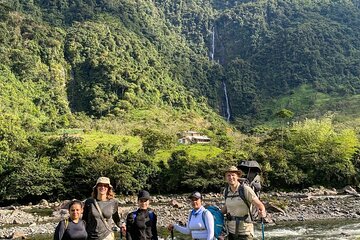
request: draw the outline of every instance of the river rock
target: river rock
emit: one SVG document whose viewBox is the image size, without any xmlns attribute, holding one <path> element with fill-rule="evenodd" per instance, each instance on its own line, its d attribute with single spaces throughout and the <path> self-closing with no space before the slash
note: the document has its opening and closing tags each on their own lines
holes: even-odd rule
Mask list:
<svg viewBox="0 0 360 240">
<path fill-rule="evenodd" d="M 354 218 L 360 218 L 360 197 L 354 194 L 356 190 L 342 191 L 335 191 L 323 188 L 311 188 L 300 192 L 271 192 L 262 194 L 262 198 L 267 200 L 265 203 L 268 213 L 269 219 L 265 222 L 296 221 L 336 218 L 347 219 Z M 51 216 L 40 217 L 35 214 L 31 214 L 24 211 L 32 210 L 32 208 L 44 208 L 40 204 L 31 206 L 17 206 L 10 210 L 8 208 L 0 208 L 0 238 L 11 238 L 15 232 L 22 232 L 26 236 L 43 233 L 52 234 L 58 222 L 68 214 L 66 209 L 58 208 L 64 202 L 48 203 L 47 208 L 51 208 L 55 210 Z M 153 196 L 152 201 L 150 206 L 158 216 L 158 227 L 165 227 L 172 223 L 186 223 L 191 207 L 188 200 L 188 194 L 185 195 Z M 120 200 L 119 212 L 123 221 L 129 212 L 134 211 L 137 207 L 137 199 L 135 195 L 130 197 L 122 198 Z M 219 206 L 223 201 L 222 194 L 211 194 L 204 194 L 204 200 L 206 204 L 214 204 Z M 28 226 L 21 226 L 17 223 L 28 224 Z M 4 228 L 4 224 L 8 225 Z M 130 204 L 123 204 L 126 202 Z"/>
</svg>

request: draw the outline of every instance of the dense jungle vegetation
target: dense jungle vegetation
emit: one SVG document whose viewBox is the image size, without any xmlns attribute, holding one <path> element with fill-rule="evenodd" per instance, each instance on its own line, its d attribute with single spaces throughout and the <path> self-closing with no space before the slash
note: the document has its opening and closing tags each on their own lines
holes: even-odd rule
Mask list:
<svg viewBox="0 0 360 240">
<path fill-rule="evenodd" d="M 235 165 L 242 160 L 257 160 L 262 166 L 265 189 L 290 189 L 318 185 L 341 187 L 348 184 L 359 186 L 360 166 L 359 150 L 360 96 L 360 0 L 319 1 L 299 0 L 135 0 L 0 0 L 0 185 L 0 202 L 15 201 L 35 201 L 41 198 L 83 198 L 89 196 L 96 178 L 102 174 L 111 177 L 117 194 L 131 194 L 142 188 L 158 193 L 184 192 L 196 189 L 203 191 L 219 191 L 224 184 L 222 171 L 229 165 Z M 211 137 L 209 145 L 182 145 L 177 143 L 178 132 L 194 130 Z M 227 90 L 228 106 L 225 100 L 224 83 Z M 224 117 L 230 111 L 229 123 Z"/>
</svg>

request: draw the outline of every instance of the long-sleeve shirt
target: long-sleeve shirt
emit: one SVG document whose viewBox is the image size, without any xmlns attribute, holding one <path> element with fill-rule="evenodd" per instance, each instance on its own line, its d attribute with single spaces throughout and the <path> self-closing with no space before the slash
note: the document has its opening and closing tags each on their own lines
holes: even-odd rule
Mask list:
<svg viewBox="0 0 360 240">
<path fill-rule="evenodd" d="M 119 227 L 121 226 L 120 219 L 118 211 L 118 202 L 116 199 L 112 199 L 105 201 L 97 201 L 98 204 L 102 212 L 104 220 L 108 223 L 105 224 L 96 206 L 93 198 L 90 198 L 85 201 L 83 216 L 83 219 L 86 223 L 86 229 L 88 233 L 88 240 L 100 240 L 105 238 L 114 231 L 111 230 L 112 224 L 112 220 Z"/>
<path fill-rule="evenodd" d="M 80 219 L 78 223 L 73 222 L 69 217 L 69 219 L 63 220 L 59 222 L 55 230 L 54 236 L 53 240 L 86 240 L 87 238 L 87 233 L 85 227 L 85 222 L 81 220 Z"/>
<path fill-rule="evenodd" d="M 153 211 L 141 209 L 138 209 L 138 210 L 134 212 L 130 212 L 127 216 L 126 223 L 126 239 L 129 240 L 156 240 L 158 239 L 157 228 L 157 217 L 155 213 Z"/>
<path fill-rule="evenodd" d="M 211 213 L 202 206 L 198 210 L 194 210 L 194 209 L 190 212 L 187 225 L 185 227 L 177 224 L 174 225 L 174 229 L 184 234 L 191 234 L 192 238 L 195 239 L 200 239 L 213 240 L 214 238 L 214 219 Z"/>
</svg>

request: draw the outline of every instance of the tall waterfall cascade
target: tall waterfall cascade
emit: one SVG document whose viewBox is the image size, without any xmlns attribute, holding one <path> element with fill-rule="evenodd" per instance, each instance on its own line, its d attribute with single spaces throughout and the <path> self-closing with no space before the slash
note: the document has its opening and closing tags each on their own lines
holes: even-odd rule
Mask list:
<svg viewBox="0 0 360 240">
<path fill-rule="evenodd" d="M 228 95 L 225 81 L 223 80 L 222 82 L 224 94 L 225 102 L 225 117 L 228 122 L 230 121 L 231 114 L 230 109 L 230 107 Z M 215 26 L 213 26 L 212 31 L 211 51 L 210 56 L 212 61 L 214 61 L 215 47 Z"/>
<path fill-rule="evenodd" d="M 213 27 L 212 32 L 212 45 L 211 58 L 212 62 L 214 59 L 215 44 L 215 27 Z"/>
<path fill-rule="evenodd" d="M 225 116 L 227 121 L 229 122 L 230 120 L 231 115 L 230 110 L 229 100 L 228 97 L 226 85 L 225 81 L 223 81 L 223 87 L 225 99 L 225 105 L 226 109 Z"/>
</svg>

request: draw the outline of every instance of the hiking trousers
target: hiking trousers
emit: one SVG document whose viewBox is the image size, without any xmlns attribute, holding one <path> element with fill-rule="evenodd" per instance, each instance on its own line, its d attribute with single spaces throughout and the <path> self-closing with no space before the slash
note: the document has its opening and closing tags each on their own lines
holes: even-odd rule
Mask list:
<svg viewBox="0 0 360 240">
<path fill-rule="evenodd" d="M 236 234 L 229 233 L 228 236 L 228 240 L 252 240 L 254 239 L 252 235 L 237 235 L 236 237 Z"/>
</svg>

